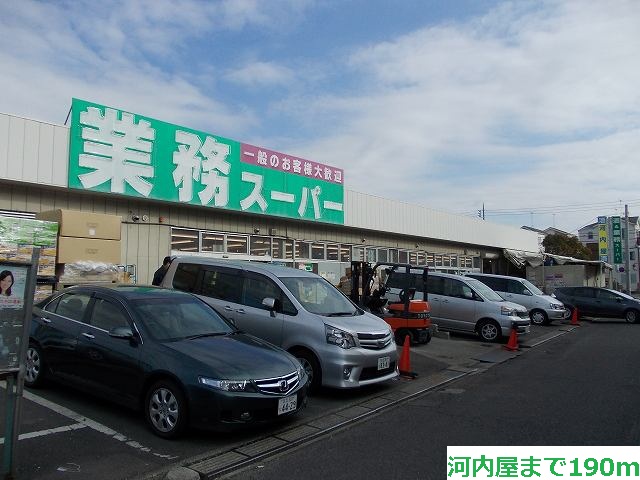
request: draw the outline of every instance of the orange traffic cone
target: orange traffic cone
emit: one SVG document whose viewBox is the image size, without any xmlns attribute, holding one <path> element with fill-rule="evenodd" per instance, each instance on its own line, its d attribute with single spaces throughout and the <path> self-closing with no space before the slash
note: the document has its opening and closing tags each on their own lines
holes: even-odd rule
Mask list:
<svg viewBox="0 0 640 480">
<path fill-rule="evenodd" d="M 518 349 L 518 344 L 516 327 L 512 328 L 508 342 L 505 346 L 506 349 L 512 351 L 517 351 Z"/>
<path fill-rule="evenodd" d="M 410 363 L 410 336 L 406 334 L 405 338 L 399 363 L 399 371 L 401 376 L 407 378 L 413 379 L 417 377 L 417 373 L 411 372 Z"/>
<path fill-rule="evenodd" d="M 570 325 L 579 326 L 580 324 L 578 320 L 578 308 L 576 307 L 574 307 L 572 312 Z"/>
</svg>

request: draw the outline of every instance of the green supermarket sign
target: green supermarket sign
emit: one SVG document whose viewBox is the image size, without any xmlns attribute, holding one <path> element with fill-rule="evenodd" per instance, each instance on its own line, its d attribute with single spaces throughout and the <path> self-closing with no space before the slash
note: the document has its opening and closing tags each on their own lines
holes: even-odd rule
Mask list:
<svg viewBox="0 0 640 480">
<path fill-rule="evenodd" d="M 344 203 L 343 170 L 308 160 L 135 114 L 73 98 L 69 153 L 68 186 L 72 188 L 259 214 L 340 224 L 344 223 Z"/>
</svg>

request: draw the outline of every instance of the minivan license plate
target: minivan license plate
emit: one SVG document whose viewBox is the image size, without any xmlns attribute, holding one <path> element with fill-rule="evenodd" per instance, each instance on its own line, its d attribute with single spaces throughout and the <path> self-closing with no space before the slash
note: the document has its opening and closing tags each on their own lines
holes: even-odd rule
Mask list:
<svg viewBox="0 0 640 480">
<path fill-rule="evenodd" d="M 297 406 L 297 395 L 293 395 L 279 399 L 278 404 L 278 415 L 280 415 L 296 410 Z"/>
<path fill-rule="evenodd" d="M 390 357 L 388 356 L 384 357 L 382 357 L 378 359 L 378 370 L 383 370 L 389 368 L 390 364 Z"/>
</svg>

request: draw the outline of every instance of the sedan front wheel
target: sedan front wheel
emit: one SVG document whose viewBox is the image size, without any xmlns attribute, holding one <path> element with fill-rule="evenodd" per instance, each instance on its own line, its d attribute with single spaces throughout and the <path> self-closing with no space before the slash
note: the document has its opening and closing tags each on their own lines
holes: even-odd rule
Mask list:
<svg viewBox="0 0 640 480">
<path fill-rule="evenodd" d="M 625 312 L 625 320 L 629 323 L 636 323 L 640 320 L 639 313 L 637 310 L 632 309 Z"/>
<path fill-rule="evenodd" d="M 180 435 L 186 426 L 187 422 L 187 404 L 184 396 L 180 388 L 172 380 L 161 380 L 152 385 L 146 396 L 145 407 L 145 413 L 146 419 L 152 430 L 158 436 L 165 438 L 175 438 Z"/>
</svg>

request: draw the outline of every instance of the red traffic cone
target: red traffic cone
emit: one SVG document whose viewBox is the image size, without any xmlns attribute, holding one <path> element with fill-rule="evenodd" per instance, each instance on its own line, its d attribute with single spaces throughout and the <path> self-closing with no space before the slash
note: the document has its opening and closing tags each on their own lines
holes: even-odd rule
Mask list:
<svg viewBox="0 0 640 480">
<path fill-rule="evenodd" d="M 572 325 L 579 326 L 580 324 L 578 320 L 578 308 L 576 307 L 574 307 L 572 312 L 570 325 Z"/>
<path fill-rule="evenodd" d="M 507 344 L 506 344 L 504 348 L 511 351 L 518 351 L 518 347 L 517 332 L 515 327 L 511 329 L 511 331 L 510 336 Z"/>
<path fill-rule="evenodd" d="M 417 373 L 411 371 L 410 364 L 410 336 L 406 334 L 405 338 L 399 363 L 399 371 L 401 376 L 407 378 L 413 379 L 417 377 Z"/>
</svg>

